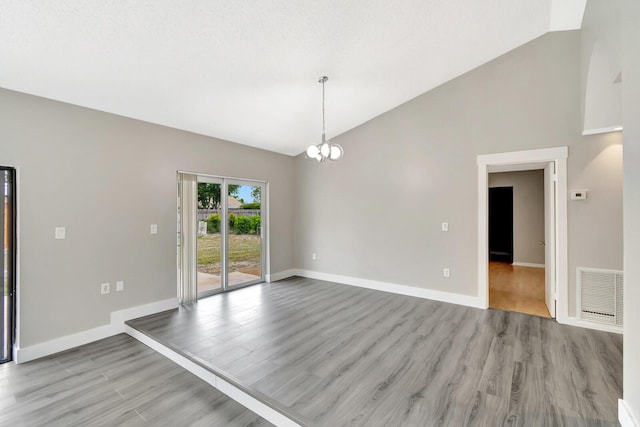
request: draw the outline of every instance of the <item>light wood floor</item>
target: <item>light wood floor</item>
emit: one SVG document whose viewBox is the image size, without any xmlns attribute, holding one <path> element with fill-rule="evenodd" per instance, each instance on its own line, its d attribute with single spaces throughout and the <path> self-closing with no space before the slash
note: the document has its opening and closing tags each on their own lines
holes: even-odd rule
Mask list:
<svg viewBox="0 0 640 427">
<path fill-rule="evenodd" d="M 551 317 L 545 302 L 545 268 L 514 266 L 507 263 L 489 262 L 489 307 L 529 314 L 549 318 Z"/>
<path fill-rule="evenodd" d="M 16 427 L 51 426 L 225 426 L 270 426 L 267 422 L 180 367 L 127 335 L 122 334 L 48 357 L 18 365 L 11 362 L 0 365 L 0 425 Z"/>
<path fill-rule="evenodd" d="M 622 339 L 619 335 L 562 325 L 550 319 L 499 310 L 482 310 L 309 279 L 292 278 L 280 282 L 258 285 L 207 298 L 192 306 L 128 322 L 130 326 L 193 358 L 213 371 L 235 378 L 244 387 L 270 399 L 283 414 L 294 414 L 308 425 L 329 426 L 550 426 L 617 426 L 617 400 L 622 396 Z"/>
</svg>

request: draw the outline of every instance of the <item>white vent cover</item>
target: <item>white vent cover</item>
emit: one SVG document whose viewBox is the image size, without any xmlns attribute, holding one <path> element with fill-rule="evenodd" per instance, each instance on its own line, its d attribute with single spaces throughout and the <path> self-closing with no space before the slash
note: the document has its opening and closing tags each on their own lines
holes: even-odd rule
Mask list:
<svg viewBox="0 0 640 427">
<path fill-rule="evenodd" d="M 583 320 L 619 326 L 623 325 L 623 271 L 586 268 L 579 267 L 577 270 L 577 300 L 579 317 Z"/>
</svg>

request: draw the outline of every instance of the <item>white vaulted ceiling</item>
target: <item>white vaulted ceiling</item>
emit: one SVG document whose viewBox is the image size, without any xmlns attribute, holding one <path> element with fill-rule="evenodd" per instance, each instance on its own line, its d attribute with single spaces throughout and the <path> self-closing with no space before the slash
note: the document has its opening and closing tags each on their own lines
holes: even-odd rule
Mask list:
<svg viewBox="0 0 640 427">
<path fill-rule="evenodd" d="M 586 0 L 241 0 L 140 0 L 136 1 L 74 0 L 0 0 L 0 87 L 15 90 L 292 155 L 300 154 L 309 143 L 318 143 L 321 130 L 321 88 L 317 77 L 327 74 L 327 137 L 333 137 L 551 30 L 579 29 Z"/>
</svg>

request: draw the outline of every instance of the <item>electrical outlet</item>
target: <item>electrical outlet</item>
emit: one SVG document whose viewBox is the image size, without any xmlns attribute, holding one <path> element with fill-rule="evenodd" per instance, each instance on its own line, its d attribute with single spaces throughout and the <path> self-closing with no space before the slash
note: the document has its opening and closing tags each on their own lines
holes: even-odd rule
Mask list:
<svg viewBox="0 0 640 427">
<path fill-rule="evenodd" d="M 316 260 L 316 253 L 312 253 L 312 260 Z"/>
<path fill-rule="evenodd" d="M 450 276 L 450 269 L 448 268 L 444 268 L 443 271 L 443 275 L 445 278 L 449 278 Z"/>
<path fill-rule="evenodd" d="M 110 291 L 110 284 L 108 283 L 103 283 L 100 285 L 101 293 L 102 294 L 108 294 Z"/>
<path fill-rule="evenodd" d="M 116 291 L 119 292 L 124 290 L 124 281 L 117 281 L 116 284 Z"/>
</svg>

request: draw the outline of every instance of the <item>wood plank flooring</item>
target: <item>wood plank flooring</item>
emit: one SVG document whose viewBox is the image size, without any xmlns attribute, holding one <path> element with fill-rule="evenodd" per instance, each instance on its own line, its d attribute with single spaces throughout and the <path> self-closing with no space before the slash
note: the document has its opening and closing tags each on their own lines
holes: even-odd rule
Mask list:
<svg viewBox="0 0 640 427">
<path fill-rule="evenodd" d="M 23 364 L 6 363 L 0 366 L 0 425 L 5 426 L 170 426 L 265 426 L 272 425 L 172 362 L 125 334 L 115 336 L 48 357 Z"/>
<path fill-rule="evenodd" d="M 550 319 L 497 310 L 482 310 L 303 278 L 292 278 L 283 281 L 255 286 L 207 298 L 192 306 L 128 322 L 131 326 L 236 379 L 242 385 L 265 395 L 312 425 L 325 426 L 504 426 L 617 426 L 617 400 L 622 394 L 622 336 L 562 325 Z"/>
<path fill-rule="evenodd" d="M 535 315 L 547 318 L 551 317 L 545 301 L 545 268 L 517 266 L 507 263 L 489 262 L 489 307 Z"/>
</svg>

